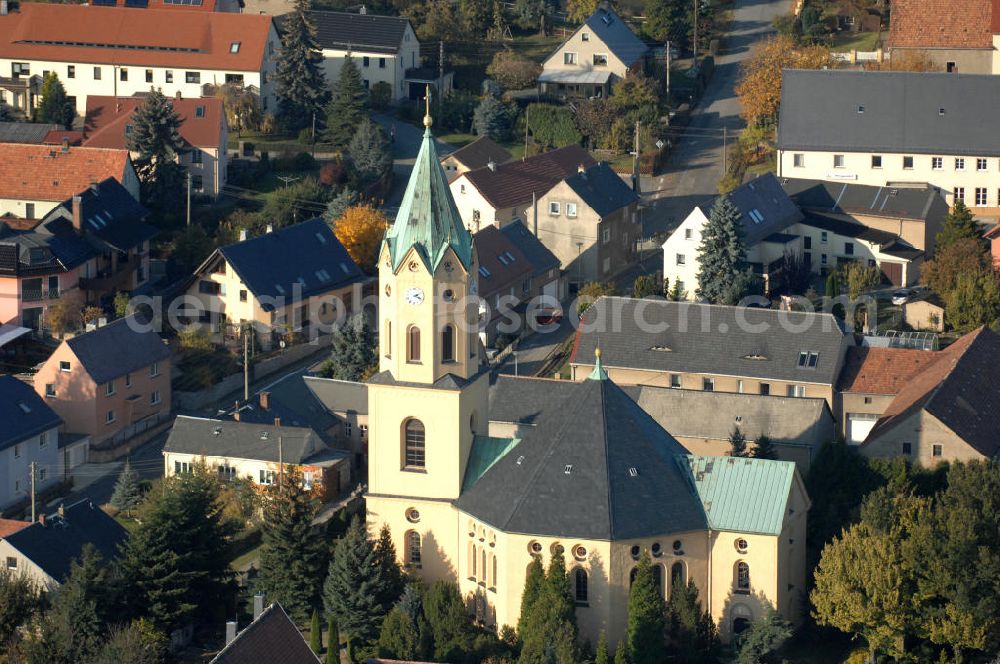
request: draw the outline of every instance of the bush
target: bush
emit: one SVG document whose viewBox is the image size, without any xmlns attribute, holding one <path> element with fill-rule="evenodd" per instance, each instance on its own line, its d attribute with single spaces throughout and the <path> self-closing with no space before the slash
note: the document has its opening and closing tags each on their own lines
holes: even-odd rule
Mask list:
<svg viewBox="0 0 1000 664">
<path fill-rule="evenodd" d="M 472 128 L 473 116 L 478 101 L 475 95 L 466 91 L 453 91 L 447 95 L 443 101 L 440 120 L 435 119 L 440 128 L 458 132 L 470 132 Z"/>
<path fill-rule="evenodd" d="M 339 161 L 325 163 L 320 169 L 319 174 L 319 179 L 320 183 L 328 187 L 333 187 L 344 183 L 347 179 L 347 170 L 343 163 Z"/>
<path fill-rule="evenodd" d="M 311 128 L 304 128 L 299 131 L 297 137 L 297 141 L 304 145 L 311 145 L 313 142 L 313 133 Z"/>
<path fill-rule="evenodd" d="M 507 90 L 521 90 L 534 86 L 542 69 L 541 65 L 511 50 L 501 50 L 496 53 L 486 70 L 486 74 L 496 80 L 499 85 Z"/>
<path fill-rule="evenodd" d="M 369 104 L 373 110 L 381 111 L 386 109 L 391 102 L 392 96 L 392 88 L 390 84 L 384 81 L 380 81 L 371 88 L 369 94 Z"/>
<path fill-rule="evenodd" d="M 310 153 L 304 152 L 300 152 L 293 158 L 292 163 L 293 169 L 302 171 L 309 170 L 313 170 L 317 167 L 317 163 Z"/>
<path fill-rule="evenodd" d="M 177 336 L 179 347 L 185 351 L 212 351 L 214 347 L 209 334 L 201 328 L 190 327 L 180 331 Z"/>
<path fill-rule="evenodd" d="M 568 108 L 547 104 L 530 104 L 526 113 L 528 128 L 535 140 L 548 148 L 558 148 L 580 143 L 582 135 L 575 125 L 573 114 Z"/>
</svg>

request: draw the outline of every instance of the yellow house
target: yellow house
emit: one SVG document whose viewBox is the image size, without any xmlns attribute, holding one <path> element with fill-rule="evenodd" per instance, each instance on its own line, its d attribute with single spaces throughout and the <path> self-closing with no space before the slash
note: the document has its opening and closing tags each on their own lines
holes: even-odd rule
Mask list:
<svg viewBox="0 0 1000 664">
<path fill-rule="evenodd" d="M 595 642 L 603 629 L 612 643 L 625 636 L 629 582 L 638 559 L 645 550 L 654 558 L 662 592 L 667 593 L 668 578 L 692 579 L 726 639 L 761 616 L 764 599 L 793 621 L 800 615 L 805 583 L 805 526 L 809 501 L 793 462 L 692 456 L 612 381 L 598 359 L 589 379 L 570 385 L 569 393 L 541 401 L 536 427 L 521 439 L 489 436 L 488 381 L 475 334 L 476 306 L 465 297 L 477 293 L 477 252 L 455 206 L 436 153 L 427 116 L 425 136 L 393 228 L 387 234 L 379 258 L 380 371 L 369 382 L 370 455 L 367 525 L 375 532 L 387 524 L 402 563 L 427 581 L 456 581 L 483 623 L 497 627 L 517 623 L 526 570 L 534 555 L 546 562 L 558 550 L 568 561 L 582 638 Z"/>
<path fill-rule="evenodd" d="M 240 242 L 217 248 L 197 269 L 187 293 L 186 313 L 189 320 L 209 325 L 214 332 L 236 334 L 243 323 L 252 323 L 258 343 L 268 350 L 278 338 L 292 333 L 330 332 L 338 319 L 357 313 L 361 299 L 361 287 L 366 278 L 324 220 L 317 218 L 274 231 L 269 227 L 265 234 L 248 240 L 243 234 Z"/>
</svg>

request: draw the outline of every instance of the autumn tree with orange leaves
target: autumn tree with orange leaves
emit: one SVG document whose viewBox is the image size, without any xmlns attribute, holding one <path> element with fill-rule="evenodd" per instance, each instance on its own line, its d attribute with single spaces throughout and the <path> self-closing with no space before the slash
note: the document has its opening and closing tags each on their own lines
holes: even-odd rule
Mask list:
<svg viewBox="0 0 1000 664">
<path fill-rule="evenodd" d="M 333 229 L 337 238 L 344 246 L 355 263 L 366 273 L 370 273 L 374 270 L 377 259 L 377 251 L 390 223 L 383 213 L 370 205 L 356 205 L 348 208 L 340 218 L 333 222 Z"/>
<path fill-rule="evenodd" d="M 743 66 L 740 79 L 735 90 L 742 108 L 741 116 L 751 126 L 774 126 L 777 122 L 781 96 L 782 75 L 783 69 L 817 69 L 833 65 L 829 49 L 820 45 L 801 46 L 788 35 L 778 35 L 763 42 L 746 61 Z"/>
</svg>

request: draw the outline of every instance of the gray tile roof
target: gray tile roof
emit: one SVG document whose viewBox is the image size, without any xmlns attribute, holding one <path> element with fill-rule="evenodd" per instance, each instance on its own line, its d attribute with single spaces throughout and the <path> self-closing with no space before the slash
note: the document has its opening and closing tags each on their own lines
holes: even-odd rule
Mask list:
<svg viewBox="0 0 1000 664">
<path fill-rule="evenodd" d="M 620 209 L 637 202 L 640 197 L 604 161 L 588 167 L 582 172 L 577 172 L 566 178 L 567 185 L 591 208 L 600 216 L 606 216 Z"/>
<path fill-rule="evenodd" d="M 79 559 L 86 544 L 92 544 L 106 562 L 117 557 L 119 545 L 127 539 L 128 533 L 120 524 L 87 499 L 63 508 L 63 514 L 56 513 L 48 516 L 44 524 L 37 522 L 7 537 L 7 542 L 58 582 L 64 581 L 70 570 L 72 561 Z"/>
<path fill-rule="evenodd" d="M 284 426 L 277 427 L 272 423 L 242 422 L 194 417 L 181 415 L 176 418 L 163 449 L 164 453 L 177 453 L 279 463 L 279 437 L 281 444 L 281 460 L 290 464 L 299 464 L 325 450 L 326 446 L 312 429 L 302 427 Z"/>
<path fill-rule="evenodd" d="M 854 152 L 988 156 L 1000 156 L 1000 132 L 995 131 L 993 110 L 1000 107 L 1000 81 L 996 76 L 916 72 L 870 72 L 851 70 L 785 70 L 783 80 L 777 146 L 784 150 L 850 151 Z"/>
<path fill-rule="evenodd" d="M 171 354 L 168 347 L 156 332 L 145 328 L 145 324 L 134 315 L 111 322 L 107 325 L 74 337 L 65 342 L 69 347 L 92 379 L 98 384 L 103 384 L 115 378 L 147 367 L 156 362 L 169 358 Z"/>
<path fill-rule="evenodd" d="M 321 49 L 366 51 L 389 54 L 397 53 L 402 43 L 408 19 L 402 17 L 327 11 L 313 11 L 309 14 L 316 27 L 317 43 Z"/>
<path fill-rule="evenodd" d="M 107 179 L 80 192 L 84 230 L 87 236 L 97 240 L 96 245 L 103 250 L 108 248 L 120 251 L 127 251 L 135 248 L 142 242 L 150 239 L 158 233 L 156 228 L 143 222 L 149 215 L 149 211 L 131 196 L 127 189 L 112 177 Z M 71 222 L 72 218 L 72 198 L 64 201 L 44 217 L 43 223 L 58 219 Z"/>
<path fill-rule="evenodd" d="M 796 312 L 644 299 L 605 297 L 594 303 L 585 313 L 571 361 L 576 364 L 592 365 L 595 349 L 600 345 L 604 367 L 642 369 L 651 371 L 711 374 L 831 385 L 835 383 L 848 346 L 853 345 L 853 337 L 832 314 Z M 800 352 L 816 352 L 819 359 L 814 368 L 799 368 Z M 651 327 L 665 325 L 664 331 L 650 331 Z"/>
<path fill-rule="evenodd" d="M 258 664 L 266 662 L 272 664 L 319 664 L 320 660 L 312 651 L 301 633 L 279 603 L 273 603 L 267 608 L 251 623 L 237 634 L 237 638 L 230 643 L 211 660 L 210 664 Z"/>
<path fill-rule="evenodd" d="M 0 450 L 4 450 L 30 437 L 59 426 L 63 421 L 29 385 L 11 375 L 0 376 L 0 424 Z"/>
<path fill-rule="evenodd" d="M 728 194 L 729 199 L 741 213 L 740 222 L 746 246 L 750 247 L 787 228 L 803 218 L 801 212 L 784 191 L 776 177 L 770 173 L 766 173 L 740 186 Z M 717 198 L 712 203 L 702 208 L 705 215 L 709 216 Z"/>
<path fill-rule="evenodd" d="M 511 160 L 511 154 L 504 148 L 496 143 L 486 136 L 480 136 L 475 140 L 444 157 L 454 159 L 458 161 L 470 170 L 485 167 L 492 161 L 497 164 L 505 163 Z"/>
<path fill-rule="evenodd" d="M 781 185 L 784 190 L 799 207 L 809 211 L 926 220 L 944 216 L 948 210 L 947 203 L 936 189 L 928 184 L 900 187 L 874 186 L 840 182 L 789 178 L 781 178 Z"/>
<path fill-rule="evenodd" d="M 520 443 L 492 465 L 474 485 L 457 500 L 458 509 L 507 532 L 600 540 L 619 540 L 706 528 L 707 520 L 692 483 L 676 460 L 688 452 L 614 383 L 606 379 L 572 383 L 559 394 L 549 395 L 550 408 Z"/>
<path fill-rule="evenodd" d="M 519 219 L 506 225 L 500 230 L 524 255 L 532 266 L 534 276 L 539 276 L 552 269 L 559 267 L 560 261 L 537 237 L 530 232 Z"/>
<path fill-rule="evenodd" d="M 334 412 L 351 412 L 362 414 L 368 414 L 368 401 L 367 384 L 363 383 L 323 378 L 311 376 L 305 376 L 303 380 L 304 385 L 324 407 Z"/>
<path fill-rule="evenodd" d="M 321 435 L 339 422 L 338 418 L 317 397 L 305 381 L 313 379 L 294 372 L 267 388 L 268 395 L 267 409 L 263 407 L 261 395 L 257 396 L 239 406 L 239 421 L 266 424 L 273 424 L 276 418 L 280 418 L 283 426 L 302 427 L 309 428 Z M 231 418 L 234 411 L 230 408 L 225 414 Z"/>
<path fill-rule="evenodd" d="M 38 144 L 42 143 L 47 134 L 54 131 L 62 131 L 66 127 L 56 124 L 40 124 L 25 122 L 0 122 L 0 142 L 5 143 L 23 143 Z"/>
<path fill-rule="evenodd" d="M 627 66 L 631 66 L 648 52 L 648 46 L 636 36 L 624 21 L 611 9 L 599 7 L 586 21 L 586 26 Z"/>
</svg>

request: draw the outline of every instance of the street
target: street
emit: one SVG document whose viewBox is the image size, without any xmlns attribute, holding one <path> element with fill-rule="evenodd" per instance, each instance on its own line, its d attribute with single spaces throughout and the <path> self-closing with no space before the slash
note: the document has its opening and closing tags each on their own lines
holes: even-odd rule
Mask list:
<svg viewBox="0 0 1000 664">
<path fill-rule="evenodd" d="M 394 125 L 396 132 L 395 141 L 392 145 L 394 178 L 392 188 L 383 206 L 391 222 L 402 199 L 416 157 L 423 139 L 423 130 L 409 123 L 401 121 L 389 115 L 373 113 L 372 117 L 374 121 L 380 125 L 388 136 Z M 436 145 L 439 156 L 443 157 L 454 151 L 454 146 L 435 140 Z"/>
</svg>

